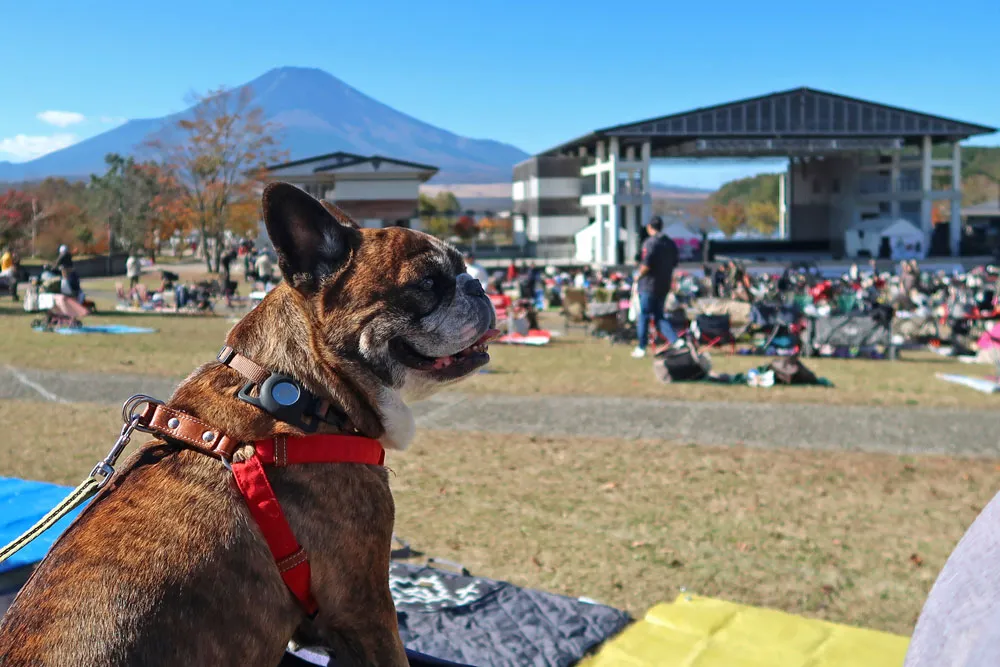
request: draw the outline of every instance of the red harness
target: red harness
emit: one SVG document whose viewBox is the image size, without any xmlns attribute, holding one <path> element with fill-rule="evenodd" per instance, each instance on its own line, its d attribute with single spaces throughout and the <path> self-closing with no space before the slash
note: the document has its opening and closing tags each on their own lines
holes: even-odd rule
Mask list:
<svg viewBox="0 0 1000 667">
<path fill-rule="evenodd" d="M 129 415 L 145 431 L 176 441 L 183 442 L 196 451 L 221 459 L 231 468 L 236 484 L 264 538 L 286 585 L 308 615 L 315 616 L 317 605 L 310 588 L 310 568 L 307 554 L 298 543 L 269 482 L 264 466 L 283 467 L 289 465 L 319 463 L 349 463 L 371 465 L 384 465 L 385 452 L 379 440 L 355 435 L 321 434 L 298 437 L 280 436 L 253 442 L 255 454 L 244 461 L 232 461 L 233 454 L 243 445 L 203 421 L 147 397 L 140 397 L 147 407 L 135 416 L 129 407 L 135 397 L 126 404 Z"/>
<path fill-rule="evenodd" d="M 383 466 L 385 453 L 378 440 L 358 436 L 336 435 L 313 435 L 301 437 L 278 436 L 272 439 L 260 440 L 254 443 L 256 454 L 245 461 L 232 463 L 232 469 L 237 485 L 275 560 L 285 584 L 297 599 L 308 615 L 315 616 L 317 605 L 310 589 L 310 567 L 307 554 L 298 543 L 269 482 L 263 466 L 272 465 L 279 467 L 295 464 L 322 463 L 353 463 Z"/>
</svg>

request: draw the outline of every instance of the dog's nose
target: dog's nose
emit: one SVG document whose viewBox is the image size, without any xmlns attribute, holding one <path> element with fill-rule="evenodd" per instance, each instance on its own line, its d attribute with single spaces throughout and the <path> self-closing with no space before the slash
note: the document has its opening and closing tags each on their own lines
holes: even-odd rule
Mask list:
<svg viewBox="0 0 1000 667">
<path fill-rule="evenodd" d="M 486 295 L 482 285 L 479 280 L 473 278 L 465 281 L 464 290 L 469 296 L 476 297 Z"/>
</svg>

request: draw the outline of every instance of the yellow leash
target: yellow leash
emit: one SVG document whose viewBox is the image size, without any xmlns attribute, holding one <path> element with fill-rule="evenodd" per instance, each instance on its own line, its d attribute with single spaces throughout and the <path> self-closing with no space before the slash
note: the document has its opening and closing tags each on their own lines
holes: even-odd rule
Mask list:
<svg viewBox="0 0 1000 667">
<path fill-rule="evenodd" d="M 50 528 L 61 519 L 95 495 L 101 486 L 100 482 L 92 477 L 88 477 L 66 498 L 44 516 L 28 530 L 0 550 L 0 562 L 3 562 L 26 546 Z"/>
<path fill-rule="evenodd" d="M 151 402 L 159 402 L 147 396 L 137 395 L 130 398 L 123 407 L 123 416 L 125 423 L 118 439 L 105 458 L 96 464 L 89 476 L 62 501 L 25 532 L 0 550 L 0 563 L 5 561 L 37 538 L 60 520 L 93 497 L 99 490 L 105 486 L 115 472 L 114 465 L 129 442 L 134 431 L 138 428 L 142 431 L 139 416 L 134 414 L 134 410 L 140 405 Z"/>
</svg>

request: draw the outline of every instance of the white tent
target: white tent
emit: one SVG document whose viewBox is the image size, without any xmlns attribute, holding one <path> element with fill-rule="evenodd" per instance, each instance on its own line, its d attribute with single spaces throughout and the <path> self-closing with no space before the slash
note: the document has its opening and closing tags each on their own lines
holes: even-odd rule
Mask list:
<svg viewBox="0 0 1000 667">
<path fill-rule="evenodd" d="M 575 258 L 578 262 L 589 263 L 595 262 L 598 254 L 598 226 L 595 221 L 575 234 Z"/>
<path fill-rule="evenodd" d="M 890 250 L 890 256 L 892 260 L 911 259 L 921 259 L 927 257 L 928 243 L 924 234 L 917 226 L 905 219 L 885 219 L 869 220 L 845 232 L 845 249 L 848 257 L 859 257 L 864 250 L 869 257 L 879 257 L 884 238 L 887 242 Z"/>
<path fill-rule="evenodd" d="M 923 232 L 912 223 L 904 219 L 899 219 L 882 231 L 882 237 L 889 239 L 892 259 L 896 260 L 907 259 L 922 259 L 926 257 L 929 244 Z"/>
</svg>

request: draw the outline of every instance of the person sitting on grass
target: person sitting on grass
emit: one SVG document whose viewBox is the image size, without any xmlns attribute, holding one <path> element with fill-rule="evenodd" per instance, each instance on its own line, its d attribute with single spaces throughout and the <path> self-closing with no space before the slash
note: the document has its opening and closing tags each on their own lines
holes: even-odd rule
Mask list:
<svg viewBox="0 0 1000 667">
<path fill-rule="evenodd" d="M 0 282 L 6 282 L 9 294 L 15 302 L 19 300 L 17 291 L 19 272 L 19 259 L 15 250 L 8 247 L 0 258 Z"/>
</svg>

